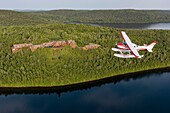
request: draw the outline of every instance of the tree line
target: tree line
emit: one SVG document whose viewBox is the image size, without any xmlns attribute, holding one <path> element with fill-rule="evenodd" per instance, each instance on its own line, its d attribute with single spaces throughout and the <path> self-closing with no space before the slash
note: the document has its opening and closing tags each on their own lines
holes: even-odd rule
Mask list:
<svg viewBox="0 0 170 113">
<path fill-rule="evenodd" d="M 23 12 L 25 11 L 20 12 L 8 10 L 0 10 L 0 24 L 1 26 L 20 25 L 33 25 L 42 24 L 61 23 L 70 23 L 74 22 L 83 23 L 161 23 L 170 22 L 170 11 L 166 10 L 59 10 L 43 11 Z"/>
</svg>

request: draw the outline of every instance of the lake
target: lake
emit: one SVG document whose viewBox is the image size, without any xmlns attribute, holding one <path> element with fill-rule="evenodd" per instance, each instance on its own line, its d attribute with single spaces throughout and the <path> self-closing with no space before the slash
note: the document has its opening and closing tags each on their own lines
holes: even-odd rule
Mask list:
<svg viewBox="0 0 170 113">
<path fill-rule="evenodd" d="M 0 113 L 62 113 L 114 113 L 112 112 L 119 113 L 142 113 L 146 112 L 153 113 L 170 113 L 169 105 L 170 107 L 170 68 L 163 69 L 165 70 L 160 70 L 150 71 L 143 73 L 130 74 L 129 76 L 125 75 L 117 77 L 110 78 L 107 80 L 103 80 L 99 82 L 87 84 L 83 86 L 80 85 L 80 87 L 76 86 L 70 87 L 70 89 L 61 90 L 54 87 L 50 89 L 46 88 L 42 89 L 41 88 L 33 89 L 5 89 L 1 88 L 0 91 L 1 96 L 0 97 Z"/>
<path fill-rule="evenodd" d="M 170 30 L 170 23 L 155 23 L 151 24 L 151 23 L 146 24 L 146 23 L 141 24 L 140 22 L 140 24 L 136 24 L 135 22 L 135 24 L 129 23 L 114 24 L 106 23 L 97 24 L 87 23 L 83 23 L 86 24 L 94 26 L 102 26 L 115 28 L 119 28 L 134 29 L 159 29 L 166 30 Z M 79 23 L 72 23 L 75 24 L 81 24 Z"/>
<path fill-rule="evenodd" d="M 7 88 L 9 89 L 0 88 L 0 113 L 62 113 L 115 113 L 146 113 L 144 112 L 153 113 L 170 113 L 169 105 L 170 107 L 170 68 L 163 70 L 149 71 L 144 73 L 140 73 L 121 76 L 106 79 L 85 84 L 81 84 L 69 87 L 63 88 L 54 88 L 56 87 L 50 88 L 24 88 L 20 89 L 16 88 L 15 89 Z M 134 25 L 130 27 L 124 26 L 120 28 L 128 28 L 151 29 L 170 29 L 170 23 L 159 23 L 161 24 L 143 25 L 134 27 Z M 112 26 L 107 26 L 108 27 L 114 27 Z M 101 26 L 106 26 L 105 24 Z"/>
</svg>

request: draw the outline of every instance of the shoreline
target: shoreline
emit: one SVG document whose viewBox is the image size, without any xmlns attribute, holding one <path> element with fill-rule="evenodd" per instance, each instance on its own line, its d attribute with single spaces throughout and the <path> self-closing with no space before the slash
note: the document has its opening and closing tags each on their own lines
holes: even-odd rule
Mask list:
<svg viewBox="0 0 170 113">
<path fill-rule="evenodd" d="M 142 29 L 151 30 L 155 28 L 149 28 L 152 26 L 159 24 L 170 24 L 170 22 L 155 22 L 151 23 L 153 22 L 145 23 L 96 23 L 82 22 L 71 22 L 69 23 L 70 22 L 64 24 L 80 24 L 93 26 L 108 27 L 118 29 Z M 161 28 L 161 30 L 169 30 L 169 28 Z"/>
<path fill-rule="evenodd" d="M 120 82 L 124 80 L 126 81 L 127 80 L 134 79 L 138 79 L 149 76 L 153 76 L 152 72 L 153 73 L 159 73 L 170 72 L 170 66 L 166 67 L 165 67 L 153 69 L 141 71 L 128 73 L 119 75 L 117 75 L 109 77 L 103 78 L 96 80 L 89 81 L 77 83 L 64 85 L 58 86 L 38 86 L 20 87 L 0 87 L 0 95 L 4 95 L 17 94 L 37 94 L 52 93 L 56 93 L 60 96 L 61 93 L 65 92 L 69 92 L 79 90 L 84 90 L 94 87 L 98 87 L 104 85 L 104 84 L 113 83 L 115 84 Z"/>
<path fill-rule="evenodd" d="M 113 56 L 114 52 L 109 48 L 113 48 L 114 42 L 119 42 L 120 33 L 120 29 L 115 29 L 103 27 L 96 27 L 80 25 L 54 24 L 56 25 L 44 25 L 36 27 L 6 27 L 7 31 L 13 33 L 15 30 L 15 34 L 6 34 L 6 31 L 3 31 L 5 27 L 0 27 L 3 32 L 1 32 L 2 37 L 1 40 L 6 46 L 1 45 L 2 50 L 1 53 L 1 68 L 0 72 L 1 77 L 0 84 L 1 87 L 12 87 L 16 88 L 27 87 L 36 87 L 41 88 L 48 87 L 57 87 L 57 89 L 62 89 L 62 87 L 70 87 L 86 83 L 88 84 L 96 82 L 106 80 L 106 84 L 108 81 L 108 79 L 129 74 L 128 77 L 133 73 L 140 73 L 149 69 L 154 69 L 159 70 L 159 67 L 166 67 L 170 66 L 169 57 L 169 41 L 166 37 L 170 37 L 170 33 L 168 29 L 167 31 L 157 30 L 126 30 L 131 37 L 132 35 L 132 40 L 138 39 L 138 44 L 149 42 L 152 40 L 156 40 L 160 43 L 154 48 L 154 52 L 151 54 L 144 51 L 140 54 L 144 54 L 147 58 L 138 60 L 134 59 L 120 59 Z M 30 42 L 34 44 L 38 44 L 46 42 L 49 40 L 68 40 L 69 38 L 78 42 L 80 47 L 92 42 L 102 45 L 100 49 L 87 51 L 82 51 L 78 49 L 73 49 L 69 47 L 66 47 L 61 50 L 57 51 L 49 49 L 39 49 L 33 53 L 29 49 L 25 48 L 20 52 L 16 54 L 11 54 L 11 45 L 17 43 Z M 47 32 L 39 33 L 39 31 L 49 31 Z M 24 31 L 29 31 L 29 35 Z M 19 34 L 21 30 L 23 33 Z M 61 31 L 58 33 L 59 29 Z M 144 38 L 149 37 L 151 38 Z"/>
</svg>

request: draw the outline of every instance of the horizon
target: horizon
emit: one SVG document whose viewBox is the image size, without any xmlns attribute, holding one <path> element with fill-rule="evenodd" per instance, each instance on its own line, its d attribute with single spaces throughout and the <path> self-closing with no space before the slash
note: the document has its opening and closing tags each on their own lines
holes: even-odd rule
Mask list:
<svg viewBox="0 0 170 113">
<path fill-rule="evenodd" d="M 140 1 L 128 0 L 124 1 L 114 0 L 80 0 L 82 1 L 76 0 L 43 0 L 39 1 L 31 0 L 27 1 L 19 0 L 12 0 L 14 1 L 8 0 L 4 0 L 6 1 L 0 1 L 0 9 L 3 10 L 3 9 L 6 10 L 60 10 L 64 9 L 77 10 L 113 10 L 126 9 L 145 10 L 170 10 L 170 1 L 168 0 L 144 0 Z"/>
<path fill-rule="evenodd" d="M 170 9 L 1 9 L 0 7 L 0 10 L 13 11 L 24 11 L 22 12 L 27 11 L 53 11 L 57 10 L 55 11 L 64 10 L 71 10 L 76 11 L 81 10 L 79 11 L 83 10 L 81 11 L 86 10 L 91 11 L 96 10 L 100 10 L 98 11 L 103 10 L 107 10 L 105 11 L 110 10 L 140 10 L 138 11 L 142 10 L 146 11 L 145 10 L 147 11 L 148 10 L 152 11 L 153 10 L 157 11 L 155 10 L 169 11 L 170 11 Z"/>
</svg>

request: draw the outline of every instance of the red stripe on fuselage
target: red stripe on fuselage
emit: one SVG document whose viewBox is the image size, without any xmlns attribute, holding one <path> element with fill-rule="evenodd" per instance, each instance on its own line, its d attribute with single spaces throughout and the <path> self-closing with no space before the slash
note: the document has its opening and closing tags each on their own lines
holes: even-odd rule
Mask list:
<svg viewBox="0 0 170 113">
<path fill-rule="evenodd" d="M 117 47 L 123 49 L 127 49 L 127 48 L 123 43 L 119 43 L 118 42 Z"/>
</svg>

